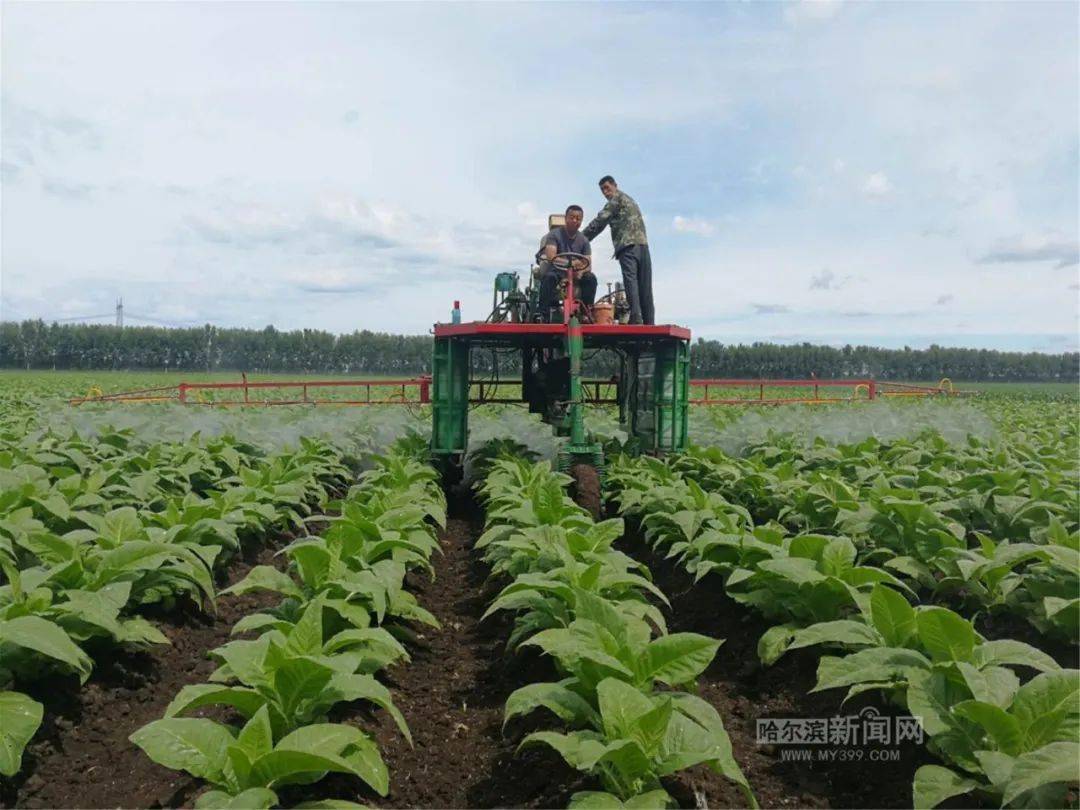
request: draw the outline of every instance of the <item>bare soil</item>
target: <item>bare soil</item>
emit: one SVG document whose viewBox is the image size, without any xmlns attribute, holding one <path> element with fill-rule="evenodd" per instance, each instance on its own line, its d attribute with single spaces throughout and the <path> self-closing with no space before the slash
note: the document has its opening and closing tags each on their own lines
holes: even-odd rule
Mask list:
<svg viewBox="0 0 1080 810">
<path fill-rule="evenodd" d="M 597 470 L 589 464 L 577 464 L 570 467 L 569 473 L 574 480 L 572 495 L 576 503 L 585 509 L 595 519 L 600 519 L 602 511 L 601 492 L 601 482 Z"/>
</svg>

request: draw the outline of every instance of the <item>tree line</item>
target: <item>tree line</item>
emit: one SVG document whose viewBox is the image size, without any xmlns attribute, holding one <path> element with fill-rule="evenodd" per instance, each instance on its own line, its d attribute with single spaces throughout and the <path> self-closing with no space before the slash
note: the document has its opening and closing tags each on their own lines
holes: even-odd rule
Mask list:
<svg viewBox="0 0 1080 810">
<path fill-rule="evenodd" d="M 431 372 L 432 337 L 425 335 L 395 335 L 362 330 L 340 336 L 320 330 L 279 331 L 270 325 L 260 330 L 208 326 L 192 328 L 122 327 L 86 324 L 60 324 L 35 320 L 0 323 L 0 367 L 25 369 L 102 370 L 244 371 L 254 373 L 414 374 Z M 1055 381 L 1080 382 L 1080 354 L 1073 352 L 1054 354 L 940 347 L 891 349 L 864 346 L 781 345 L 766 343 L 726 345 L 717 341 L 698 339 L 691 348 L 691 372 L 693 377 L 794 378 L 815 375 L 820 378 L 874 378 L 882 380 L 935 380 L 943 377 L 972 381 Z M 486 353 L 477 353 L 478 371 L 491 363 Z M 597 358 L 597 372 L 611 365 Z"/>
</svg>

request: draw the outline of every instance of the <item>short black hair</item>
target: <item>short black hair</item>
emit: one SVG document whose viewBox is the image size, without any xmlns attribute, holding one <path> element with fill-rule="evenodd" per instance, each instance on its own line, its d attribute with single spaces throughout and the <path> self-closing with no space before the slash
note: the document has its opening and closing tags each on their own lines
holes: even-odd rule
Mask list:
<svg viewBox="0 0 1080 810">
<path fill-rule="evenodd" d="M 572 211 L 577 211 L 583 215 L 583 209 L 580 205 L 572 204 L 565 209 L 564 215 L 568 215 Z"/>
<path fill-rule="evenodd" d="M 606 175 L 598 181 L 598 185 L 602 185 L 606 183 L 610 183 L 614 185 L 618 185 L 615 180 L 611 175 Z"/>
</svg>

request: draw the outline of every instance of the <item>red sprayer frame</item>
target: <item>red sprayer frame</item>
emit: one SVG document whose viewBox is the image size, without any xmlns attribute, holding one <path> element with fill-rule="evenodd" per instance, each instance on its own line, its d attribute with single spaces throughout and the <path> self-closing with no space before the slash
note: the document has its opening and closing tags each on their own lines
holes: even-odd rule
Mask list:
<svg viewBox="0 0 1080 810">
<path fill-rule="evenodd" d="M 249 382 L 243 374 L 240 382 L 182 382 L 177 385 L 106 394 L 95 388 L 84 397 L 70 399 L 72 405 L 94 402 L 152 403 L 173 401 L 181 404 L 222 407 L 288 405 L 337 406 L 394 405 L 424 405 L 430 403 L 432 378 L 426 375 L 399 379 L 291 380 Z M 924 386 L 867 379 L 691 379 L 689 383 L 695 394 L 688 402 L 695 405 L 753 405 L 820 404 L 873 400 L 884 398 L 967 394 L 953 390 L 952 382 L 945 378 L 937 386 Z M 477 380 L 471 382 L 470 404 L 520 403 L 520 397 L 503 396 L 500 389 L 515 383 Z M 615 382 L 603 379 L 582 380 L 584 400 L 593 405 L 617 403 Z M 495 334 L 508 327 L 521 325 L 499 324 L 453 325 L 450 330 L 480 329 Z M 320 389 L 357 390 L 357 394 L 342 400 L 320 396 Z M 258 395 L 273 390 L 298 391 L 300 396 L 270 399 Z M 629 327 L 587 325 L 581 328 L 606 335 Z M 799 389 L 807 389 L 807 395 L 777 396 L 769 389 Z M 523 325 L 538 332 L 564 329 L 562 324 Z M 238 399 L 216 399 L 214 392 L 238 392 Z M 639 330 L 675 330 L 679 327 L 635 327 Z M 742 396 L 730 396 L 740 391 Z"/>
</svg>

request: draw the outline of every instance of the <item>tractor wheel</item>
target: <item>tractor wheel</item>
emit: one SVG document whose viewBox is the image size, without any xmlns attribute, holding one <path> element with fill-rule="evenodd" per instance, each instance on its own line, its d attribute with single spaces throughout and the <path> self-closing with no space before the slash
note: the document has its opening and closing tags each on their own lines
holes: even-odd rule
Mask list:
<svg viewBox="0 0 1080 810">
<path fill-rule="evenodd" d="M 574 499 L 576 503 L 584 508 L 596 521 L 601 518 L 602 510 L 600 477 L 595 467 L 584 463 L 571 466 L 568 473 L 574 480 Z"/>
</svg>

